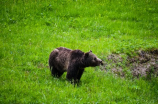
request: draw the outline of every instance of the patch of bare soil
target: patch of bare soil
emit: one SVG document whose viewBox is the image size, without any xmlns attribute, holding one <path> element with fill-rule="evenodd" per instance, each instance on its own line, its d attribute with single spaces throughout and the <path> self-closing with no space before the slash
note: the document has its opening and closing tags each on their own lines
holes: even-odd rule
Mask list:
<svg viewBox="0 0 158 104">
<path fill-rule="evenodd" d="M 137 54 L 136 56 L 132 57 L 129 56 L 124 54 L 112 54 L 108 56 L 107 55 L 107 59 L 108 63 L 106 64 L 105 65 L 102 69 L 107 70 L 109 69 L 114 73 L 118 75 L 118 74 L 124 77 L 125 76 L 130 73 L 135 77 L 139 78 L 141 76 L 148 77 L 146 78 L 151 78 L 151 76 L 156 76 L 157 78 L 158 74 L 158 48 L 157 50 L 147 51 L 142 51 L 140 50 L 136 52 Z"/>
</svg>

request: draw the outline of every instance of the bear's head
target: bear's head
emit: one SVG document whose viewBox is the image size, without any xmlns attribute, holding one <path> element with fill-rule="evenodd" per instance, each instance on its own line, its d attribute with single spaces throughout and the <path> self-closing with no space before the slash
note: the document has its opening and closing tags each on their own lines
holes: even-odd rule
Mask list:
<svg viewBox="0 0 158 104">
<path fill-rule="evenodd" d="M 103 65 L 103 63 L 101 59 L 97 58 L 98 57 L 94 54 L 93 54 L 91 50 L 88 52 L 86 52 L 84 58 L 85 56 L 85 60 L 86 64 L 85 62 L 86 66 L 90 66 L 95 67 L 96 66 Z"/>
</svg>

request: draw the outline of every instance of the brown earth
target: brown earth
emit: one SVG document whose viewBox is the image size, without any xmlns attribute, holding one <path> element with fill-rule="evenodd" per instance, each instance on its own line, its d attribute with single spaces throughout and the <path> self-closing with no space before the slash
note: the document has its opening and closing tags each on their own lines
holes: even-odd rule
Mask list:
<svg viewBox="0 0 158 104">
<path fill-rule="evenodd" d="M 100 69 L 108 71 L 109 69 L 114 73 L 116 74 L 124 77 L 130 74 L 131 72 L 132 76 L 139 78 L 141 76 L 148 77 L 146 78 L 151 78 L 151 76 L 153 76 L 157 77 L 158 75 L 158 49 L 156 50 L 148 51 L 144 51 L 140 50 L 135 53 L 137 54 L 132 57 L 125 54 L 112 54 L 108 56 L 107 57 L 107 61 L 106 59 L 107 63 Z"/>
</svg>

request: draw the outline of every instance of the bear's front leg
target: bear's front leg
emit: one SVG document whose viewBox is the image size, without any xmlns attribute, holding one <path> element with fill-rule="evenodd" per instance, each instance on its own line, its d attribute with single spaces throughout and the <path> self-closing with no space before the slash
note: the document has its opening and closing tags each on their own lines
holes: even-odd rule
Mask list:
<svg viewBox="0 0 158 104">
<path fill-rule="evenodd" d="M 75 84 L 76 83 L 78 82 L 77 77 L 77 73 L 78 75 L 79 69 L 77 68 L 73 68 L 72 66 L 70 67 L 69 67 L 67 71 L 67 75 L 66 78 L 70 81 L 71 81 L 72 84 L 73 82 L 73 80 Z"/>
<path fill-rule="evenodd" d="M 79 82 L 82 75 L 84 71 L 84 68 L 80 68 L 78 71 L 77 76 L 78 83 Z"/>
</svg>

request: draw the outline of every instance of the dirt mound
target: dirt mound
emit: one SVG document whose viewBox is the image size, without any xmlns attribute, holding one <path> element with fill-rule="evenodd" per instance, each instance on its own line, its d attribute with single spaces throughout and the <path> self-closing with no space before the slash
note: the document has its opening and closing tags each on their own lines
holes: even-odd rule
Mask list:
<svg viewBox="0 0 158 104">
<path fill-rule="evenodd" d="M 106 63 L 107 62 L 103 68 L 101 68 L 107 71 L 110 69 L 112 72 L 118 75 L 124 76 L 123 77 L 128 75 L 131 74 L 135 77 L 137 77 L 137 78 L 141 76 L 148 77 L 146 78 L 151 78 L 151 76 L 156 76 L 157 78 L 158 74 L 158 50 L 146 51 L 138 50 L 140 51 L 137 51 L 135 56 L 133 57 L 129 56 L 125 54 L 112 54 L 108 56 L 107 57 Z"/>
</svg>

